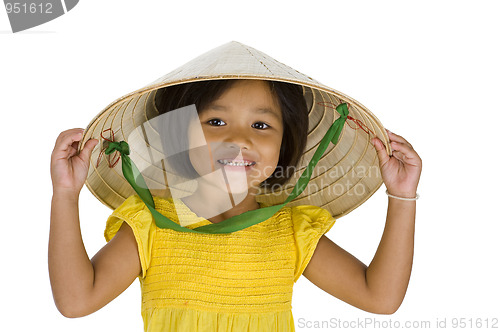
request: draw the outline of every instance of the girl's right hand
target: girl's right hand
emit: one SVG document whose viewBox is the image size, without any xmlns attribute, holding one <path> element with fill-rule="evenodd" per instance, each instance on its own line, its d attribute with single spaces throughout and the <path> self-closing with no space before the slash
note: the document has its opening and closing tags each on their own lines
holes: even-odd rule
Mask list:
<svg viewBox="0 0 500 332">
<path fill-rule="evenodd" d="M 86 142 L 81 152 L 77 154 L 78 147 L 79 143 L 82 138 L 84 129 L 76 128 L 64 131 L 57 138 L 51 158 L 51 171 L 52 183 L 54 192 L 62 192 L 66 194 L 74 195 L 78 196 L 85 182 L 88 173 L 90 157 L 92 151 L 98 143 L 98 139 L 91 139 Z"/>
</svg>

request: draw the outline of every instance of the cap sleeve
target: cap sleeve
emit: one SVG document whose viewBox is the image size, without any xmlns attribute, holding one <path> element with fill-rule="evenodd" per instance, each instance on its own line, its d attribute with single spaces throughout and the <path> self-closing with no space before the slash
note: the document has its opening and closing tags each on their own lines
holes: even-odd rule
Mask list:
<svg viewBox="0 0 500 332">
<path fill-rule="evenodd" d="M 116 234 L 124 221 L 131 227 L 137 244 L 140 260 L 142 272 L 142 278 L 144 278 L 151 261 L 151 254 L 153 241 L 156 229 L 156 225 L 152 216 L 149 210 L 137 194 L 128 198 L 117 208 L 112 213 L 107 220 L 104 235 L 107 242 L 109 242 Z"/>
<path fill-rule="evenodd" d="M 321 236 L 330 230 L 336 220 L 331 215 L 328 211 L 322 208 L 310 205 L 293 206 L 291 213 L 296 251 L 296 257 L 294 277 L 294 283 L 298 280 L 307 266 L 313 254 Z"/>
</svg>

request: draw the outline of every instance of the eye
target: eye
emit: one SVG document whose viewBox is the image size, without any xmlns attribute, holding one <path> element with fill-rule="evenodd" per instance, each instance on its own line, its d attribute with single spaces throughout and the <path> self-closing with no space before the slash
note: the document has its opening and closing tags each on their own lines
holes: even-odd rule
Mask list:
<svg viewBox="0 0 500 332">
<path fill-rule="evenodd" d="M 252 127 L 256 129 L 260 129 L 260 130 L 269 128 L 271 127 L 267 124 L 263 122 L 257 122 L 253 124 Z"/>
<path fill-rule="evenodd" d="M 211 119 L 206 122 L 212 126 L 221 126 L 225 125 L 225 122 L 220 119 L 217 118 Z"/>
</svg>

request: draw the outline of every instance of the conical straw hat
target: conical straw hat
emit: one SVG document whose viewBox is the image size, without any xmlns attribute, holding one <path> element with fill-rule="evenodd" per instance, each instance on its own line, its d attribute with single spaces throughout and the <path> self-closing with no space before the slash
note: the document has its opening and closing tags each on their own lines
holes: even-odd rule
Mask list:
<svg viewBox="0 0 500 332">
<path fill-rule="evenodd" d="M 256 200 L 270 206 L 283 203 L 302 172 L 311 159 L 319 143 L 333 122 L 340 116 L 334 109 L 341 103 L 348 103 L 349 115 L 343 128 L 337 144 L 330 144 L 316 166 L 307 187 L 300 195 L 290 202 L 288 206 L 301 205 L 315 205 L 326 209 L 336 218 L 344 216 L 367 200 L 382 184 L 378 158 L 375 148 L 370 142 L 371 137 L 379 137 L 392 155 L 387 134 L 379 120 L 365 107 L 355 100 L 337 91 L 330 88 L 261 52 L 241 43 L 233 41 L 207 52 L 142 88 L 117 99 L 109 105 L 92 120 L 86 129 L 80 145 L 80 149 L 87 140 L 94 138 L 100 141 L 91 156 L 90 165 L 86 184 L 89 190 L 105 205 L 113 209 L 119 206 L 130 196 L 135 194 L 134 190 L 123 176 L 118 153 L 107 156 L 102 154 L 108 141 L 130 141 L 134 129 L 159 114 L 154 102 L 156 91 L 161 88 L 192 82 L 219 79 L 254 79 L 286 82 L 301 85 L 309 112 L 309 120 L 307 144 L 302 159 L 288 183 L 277 192 L 263 191 Z M 163 188 L 150 190 L 153 195 L 169 197 L 168 185 Z M 147 163 L 147 160 L 134 160 L 135 163 Z M 146 182 L 155 180 L 146 178 Z"/>
</svg>

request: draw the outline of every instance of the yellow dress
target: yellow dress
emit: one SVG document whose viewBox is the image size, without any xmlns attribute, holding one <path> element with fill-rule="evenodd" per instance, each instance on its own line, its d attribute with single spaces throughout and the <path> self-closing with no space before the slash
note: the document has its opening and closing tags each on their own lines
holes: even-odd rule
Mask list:
<svg viewBox="0 0 500 332">
<path fill-rule="evenodd" d="M 137 242 L 142 271 L 139 277 L 142 296 L 141 314 L 144 322 L 144 328 L 146 332 L 169 331 L 238 331 L 295 331 L 291 309 L 293 286 L 309 263 L 320 237 L 332 227 L 336 221 L 327 210 L 313 206 L 284 207 L 268 220 L 239 231 L 228 234 L 212 234 L 190 233 L 158 228 L 145 204 L 137 195 L 130 197 L 108 217 L 105 232 L 107 242 L 117 233 L 124 220 L 132 229 Z M 191 229 L 212 223 L 193 213 L 182 201 L 169 199 L 154 197 L 156 210 L 178 224 Z"/>
</svg>

